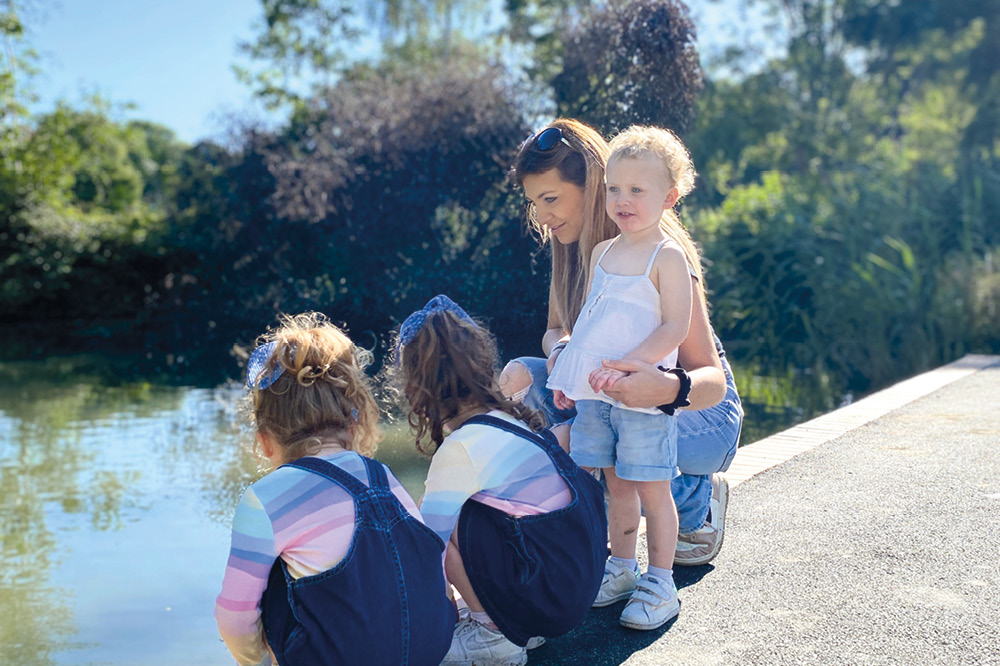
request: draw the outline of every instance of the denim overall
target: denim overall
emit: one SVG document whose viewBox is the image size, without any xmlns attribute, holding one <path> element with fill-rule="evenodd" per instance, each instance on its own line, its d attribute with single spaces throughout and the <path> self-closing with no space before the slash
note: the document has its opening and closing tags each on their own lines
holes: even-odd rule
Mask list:
<svg viewBox="0 0 1000 666">
<path fill-rule="evenodd" d="M 437 535 L 409 513 L 391 492 L 382 464 L 363 457 L 371 488 L 349 473 L 322 459 L 306 457 L 287 464 L 324 476 L 353 494 L 356 517 L 354 534 L 347 556 L 332 569 L 315 575 L 292 580 L 283 559 L 276 559 L 262 601 L 264 634 L 280 666 L 372 665 L 377 666 L 437 666 L 449 649 L 457 619 L 455 605 L 447 598 L 442 565 L 443 544 Z"/>
<path fill-rule="evenodd" d="M 510 641 L 523 647 L 532 636 L 556 637 L 567 633 L 580 623 L 596 598 L 602 579 L 607 558 L 607 521 L 602 488 L 595 478 L 577 466 L 559 445 L 552 432 L 533 433 L 489 415 L 479 415 L 468 419 L 465 424 L 479 424 L 499 428 L 528 440 L 544 449 L 571 491 L 572 499 L 569 505 L 545 514 L 517 517 L 471 499 L 464 504 L 458 523 L 459 550 L 474 592 L 493 621 Z"/>
</svg>

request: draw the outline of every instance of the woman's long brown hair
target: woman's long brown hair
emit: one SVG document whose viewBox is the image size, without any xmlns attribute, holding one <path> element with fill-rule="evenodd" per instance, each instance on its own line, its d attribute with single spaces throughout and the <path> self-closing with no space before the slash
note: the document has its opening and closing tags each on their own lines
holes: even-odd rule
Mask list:
<svg viewBox="0 0 1000 666">
<path fill-rule="evenodd" d="M 562 328 L 567 332 L 571 331 L 586 298 L 591 283 L 590 262 L 593 249 L 599 242 L 617 236 L 617 228 L 606 212 L 604 174 L 609 151 L 608 144 L 598 132 L 584 124 L 572 119 L 558 119 L 546 126 L 560 129 L 569 146 L 560 141 L 547 151 L 539 151 L 532 138 L 520 149 L 511 172 L 517 184 L 522 184 L 525 176 L 545 173 L 554 169 L 558 171 L 561 179 L 580 188 L 583 193 L 583 213 L 584 217 L 580 239 L 576 242 L 567 244 L 551 242 L 552 267 L 551 286 L 551 298 Z M 528 223 L 544 242 L 549 241 L 549 234 L 536 220 L 533 207 L 528 210 Z"/>
</svg>

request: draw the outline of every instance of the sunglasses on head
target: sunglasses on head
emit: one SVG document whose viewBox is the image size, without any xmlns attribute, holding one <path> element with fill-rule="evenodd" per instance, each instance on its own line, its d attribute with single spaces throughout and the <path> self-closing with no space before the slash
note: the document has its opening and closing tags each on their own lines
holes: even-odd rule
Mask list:
<svg viewBox="0 0 1000 666">
<path fill-rule="evenodd" d="M 540 132 L 529 137 L 525 143 L 532 143 L 539 151 L 547 151 L 553 148 L 557 143 L 561 142 L 572 149 L 573 147 L 563 135 L 561 128 L 557 127 L 548 127 Z"/>
</svg>

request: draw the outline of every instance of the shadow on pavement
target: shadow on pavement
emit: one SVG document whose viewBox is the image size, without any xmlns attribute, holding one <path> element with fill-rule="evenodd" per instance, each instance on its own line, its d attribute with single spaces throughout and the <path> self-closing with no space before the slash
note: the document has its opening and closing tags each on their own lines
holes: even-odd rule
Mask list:
<svg viewBox="0 0 1000 666">
<path fill-rule="evenodd" d="M 627 660 L 633 653 L 643 650 L 661 638 L 677 620 L 672 620 L 660 628 L 652 631 L 638 631 L 625 628 L 619 624 L 619 617 L 626 603 L 622 601 L 611 606 L 591 609 L 582 623 L 567 635 L 549 640 L 542 646 L 529 652 L 529 666 L 618 666 Z M 678 567 L 674 569 L 675 582 L 680 589 L 696 583 L 715 568 L 711 564 L 697 567 Z"/>
</svg>

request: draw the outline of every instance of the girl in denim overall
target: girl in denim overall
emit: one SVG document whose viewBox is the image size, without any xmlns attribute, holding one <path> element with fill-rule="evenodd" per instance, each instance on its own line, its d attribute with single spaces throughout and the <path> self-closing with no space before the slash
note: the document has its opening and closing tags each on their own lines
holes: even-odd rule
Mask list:
<svg viewBox="0 0 1000 666">
<path fill-rule="evenodd" d="M 240 665 L 309 666 L 371 664 L 385 665 L 437 666 L 448 649 L 457 618 L 454 605 L 447 595 L 442 566 L 444 544 L 422 521 L 415 504 L 389 469 L 370 458 L 378 438 L 378 413 L 363 368 L 368 359 L 340 330 L 315 313 L 284 318 L 281 327 L 266 335 L 251 356 L 246 379 L 258 447 L 276 469 L 246 489 L 235 512 L 231 552 L 215 613 L 223 640 Z"/>
<path fill-rule="evenodd" d="M 606 557 L 606 521 L 602 490 L 594 478 L 575 465 L 550 432 L 542 428 L 540 415 L 503 397 L 497 382 L 497 351 L 492 336 L 446 296 L 438 296 L 401 324 L 396 356 L 402 387 L 409 404 L 409 423 L 415 428 L 418 448 L 433 455 L 420 508 L 428 525 L 447 543 L 446 576 L 467 605 L 442 666 L 519 666 L 527 661 L 525 648 L 532 639 L 563 635 L 580 623 L 599 590 Z"/>
</svg>

